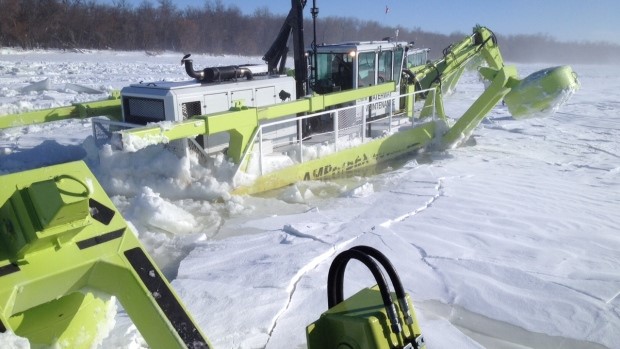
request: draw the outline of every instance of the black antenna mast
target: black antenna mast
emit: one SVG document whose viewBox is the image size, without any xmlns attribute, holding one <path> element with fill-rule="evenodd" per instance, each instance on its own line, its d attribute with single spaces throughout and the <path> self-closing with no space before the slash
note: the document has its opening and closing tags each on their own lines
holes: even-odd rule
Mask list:
<svg viewBox="0 0 620 349">
<path fill-rule="evenodd" d="M 315 84 L 318 79 L 318 71 L 316 66 L 317 48 L 317 40 L 316 21 L 319 11 L 318 7 L 316 5 L 316 0 L 313 0 L 313 7 L 311 8 L 311 12 L 313 20 L 313 41 L 311 45 L 313 51 L 314 63 L 312 67 L 313 73 L 314 82 Z"/>
</svg>

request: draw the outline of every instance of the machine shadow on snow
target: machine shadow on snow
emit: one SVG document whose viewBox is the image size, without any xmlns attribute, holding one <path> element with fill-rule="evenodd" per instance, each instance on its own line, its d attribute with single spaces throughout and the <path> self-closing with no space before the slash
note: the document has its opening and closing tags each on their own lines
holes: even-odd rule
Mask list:
<svg viewBox="0 0 620 349">
<path fill-rule="evenodd" d="M 0 155 L 0 159 L 3 163 L 3 168 L 13 171 L 21 171 L 28 170 L 50 165 L 64 163 L 83 159 L 87 156 L 87 152 L 82 146 L 74 145 L 63 145 L 53 140 L 46 140 L 32 148 L 14 151 L 5 155 Z"/>
</svg>

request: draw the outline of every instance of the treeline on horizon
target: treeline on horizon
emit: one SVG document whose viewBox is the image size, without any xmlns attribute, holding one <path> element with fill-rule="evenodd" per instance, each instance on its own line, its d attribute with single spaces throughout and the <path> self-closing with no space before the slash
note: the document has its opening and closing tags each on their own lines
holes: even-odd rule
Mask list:
<svg viewBox="0 0 620 349">
<path fill-rule="evenodd" d="M 0 0 L 0 46 L 30 49 L 40 48 L 51 49 L 96 49 L 160 51 L 168 50 L 187 53 L 230 54 L 253 56 L 262 56 L 271 45 L 286 16 L 272 14 L 268 8 L 261 8 L 250 14 L 244 14 L 237 6 L 226 6 L 219 0 L 206 0 L 201 7 L 178 8 L 172 0 L 158 0 L 155 5 L 147 0 L 134 7 L 126 0 L 116 0 L 113 5 L 102 4 L 92 0 Z M 504 60 L 516 62 L 597 63 L 617 63 L 620 56 L 620 45 L 603 42 L 560 42 L 547 35 L 518 35 L 504 36 L 496 32 Z M 317 23 L 317 43 L 333 43 L 355 40 L 377 40 L 387 37 L 394 37 L 398 30 L 398 40 L 415 42 L 416 46 L 430 48 L 432 58 L 438 58 L 445 47 L 471 33 L 455 33 L 448 35 L 427 32 L 419 28 L 389 27 L 376 22 L 343 17 L 318 18 Z M 311 20 L 306 18 L 304 25 L 305 45 L 309 47 L 313 37 Z"/>
</svg>

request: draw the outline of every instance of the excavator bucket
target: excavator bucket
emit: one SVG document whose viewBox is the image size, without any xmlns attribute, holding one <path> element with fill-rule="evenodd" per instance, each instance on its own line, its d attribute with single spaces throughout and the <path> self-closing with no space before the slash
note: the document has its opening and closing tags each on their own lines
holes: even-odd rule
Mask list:
<svg viewBox="0 0 620 349">
<path fill-rule="evenodd" d="M 544 115 L 555 112 L 559 107 L 567 101 L 570 97 L 580 86 L 577 76 L 570 66 L 560 66 L 545 69 L 535 72 L 523 79 L 506 94 L 504 100 L 512 116 L 517 119 L 521 119 L 531 117 Z"/>
</svg>

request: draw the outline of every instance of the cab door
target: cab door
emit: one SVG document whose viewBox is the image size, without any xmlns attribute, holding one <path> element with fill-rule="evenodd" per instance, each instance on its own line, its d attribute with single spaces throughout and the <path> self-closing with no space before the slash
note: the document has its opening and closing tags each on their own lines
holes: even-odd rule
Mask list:
<svg viewBox="0 0 620 349">
<path fill-rule="evenodd" d="M 383 50 L 376 52 L 360 52 L 358 55 L 358 62 L 357 87 L 363 87 L 372 86 L 394 80 L 394 53 L 390 50 Z M 372 96 L 368 99 L 358 101 L 361 102 L 370 102 L 377 101 L 376 103 L 372 103 L 360 109 L 360 116 L 363 111 L 367 120 L 371 120 L 386 115 L 389 111 L 388 109 L 390 102 L 386 101 L 382 99 L 389 97 L 392 93 L 390 93 Z"/>
</svg>

